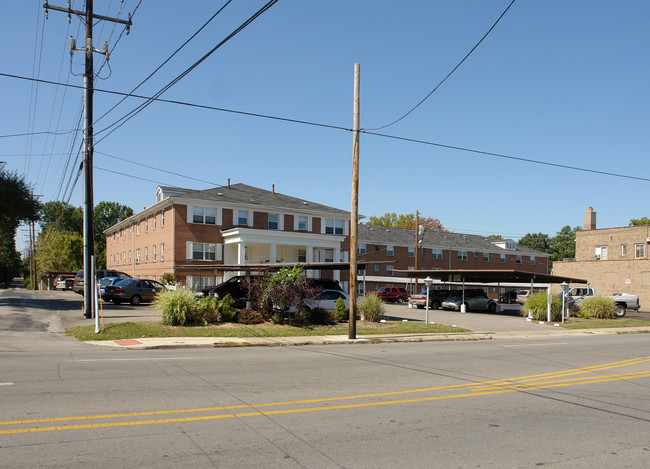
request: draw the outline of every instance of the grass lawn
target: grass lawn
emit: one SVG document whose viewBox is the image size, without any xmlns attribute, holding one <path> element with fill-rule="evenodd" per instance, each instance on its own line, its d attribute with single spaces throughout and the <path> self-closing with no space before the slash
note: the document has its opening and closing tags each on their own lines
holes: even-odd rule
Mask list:
<svg viewBox="0 0 650 469">
<path fill-rule="evenodd" d="M 122 323 L 107 324 L 97 335 L 94 331 L 94 326 L 77 326 L 66 331 L 67 335 L 72 336 L 82 341 L 91 340 L 108 340 L 169 337 L 284 337 L 306 336 L 345 335 L 350 331 L 347 323 L 331 326 L 295 327 L 267 323 L 258 325 L 245 325 L 226 323 L 215 325 L 191 327 L 165 326 L 158 323 L 142 323 L 126 322 Z M 400 322 L 370 323 L 363 321 L 357 321 L 357 335 L 401 334 L 436 333 L 451 333 L 472 332 L 466 329 L 438 324 L 426 324 L 419 322 Z"/>
<path fill-rule="evenodd" d="M 621 318 L 613 319 L 588 319 L 572 318 L 568 320 L 565 320 L 563 327 L 569 329 L 586 329 L 609 328 L 639 327 L 643 327 L 645 326 L 650 328 L 650 322 L 642 320 Z"/>
</svg>

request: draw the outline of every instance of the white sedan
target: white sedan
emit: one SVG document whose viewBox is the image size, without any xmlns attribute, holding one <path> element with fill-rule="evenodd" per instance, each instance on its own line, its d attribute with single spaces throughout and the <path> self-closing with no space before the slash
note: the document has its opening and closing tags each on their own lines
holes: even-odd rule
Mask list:
<svg viewBox="0 0 650 469">
<path fill-rule="evenodd" d="M 345 292 L 338 290 L 324 289 L 313 299 L 305 302 L 310 309 L 321 308 L 332 313 L 335 309 L 336 302 L 339 298 L 343 298 L 345 304 L 345 308 L 349 309 L 349 296 Z"/>
</svg>

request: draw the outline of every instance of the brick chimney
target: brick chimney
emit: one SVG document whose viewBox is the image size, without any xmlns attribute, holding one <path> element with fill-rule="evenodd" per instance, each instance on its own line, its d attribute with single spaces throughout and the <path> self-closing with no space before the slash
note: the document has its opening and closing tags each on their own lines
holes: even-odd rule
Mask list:
<svg viewBox="0 0 650 469">
<path fill-rule="evenodd" d="M 593 209 L 592 207 L 589 207 L 587 211 L 584 212 L 584 230 L 595 230 L 596 228 L 596 213 Z"/>
</svg>

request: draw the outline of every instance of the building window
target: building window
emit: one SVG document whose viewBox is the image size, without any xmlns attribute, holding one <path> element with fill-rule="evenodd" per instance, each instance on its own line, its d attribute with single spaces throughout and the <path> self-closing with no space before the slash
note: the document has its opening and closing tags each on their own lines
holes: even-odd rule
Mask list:
<svg viewBox="0 0 650 469">
<path fill-rule="evenodd" d="M 242 210 L 238 210 L 238 225 L 248 225 L 248 211 Z"/>
<path fill-rule="evenodd" d="M 626 257 L 627 255 L 627 246 L 624 244 L 622 244 L 621 247 L 621 255 L 622 257 Z"/>
<path fill-rule="evenodd" d="M 467 251 L 458 251 L 458 255 L 457 256 L 458 260 L 466 261 L 468 259 L 468 255 Z"/>
<path fill-rule="evenodd" d="M 325 228 L 325 234 L 333 234 L 342 235 L 344 231 L 344 221 L 340 220 L 326 219 Z"/>
<path fill-rule="evenodd" d="M 120 254 L 119 251 L 116 255 L 116 265 L 120 265 Z"/>
<path fill-rule="evenodd" d="M 516 258 L 516 263 L 518 264 L 522 264 L 522 257 L 521 255 L 517 255 Z"/>
<path fill-rule="evenodd" d="M 357 253 L 360 254 L 366 254 L 366 244 L 360 243 L 359 245 L 358 243 Z"/>
<path fill-rule="evenodd" d="M 144 250 L 144 262 L 147 263 L 148 261 L 148 247 L 145 247 Z"/>
<path fill-rule="evenodd" d="M 483 261 L 485 262 L 489 262 L 490 258 L 489 257 L 489 253 L 485 252 L 483 254 Z"/>
<path fill-rule="evenodd" d="M 136 260 L 135 258 L 136 264 L 140 263 L 141 256 L 140 255 L 140 248 L 136 249 Z"/>
<path fill-rule="evenodd" d="M 203 223 L 204 218 L 203 209 L 202 207 L 193 207 L 193 223 Z"/>
<path fill-rule="evenodd" d="M 361 276 L 365 276 L 365 269 L 361 268 L 360 267 L 357 271 L 357 274 Z"/>
<path fill-rule="evenodd" d="M 129 261 L 128 259 L 129 264 L 132 264 L 132 252 L 133 251 L 129 250 Z"/>
<path fill-rule="evenodd" d="M 644 258 L 645 256 L 645 245 L 643 244 L 635 244 L 635 258 Z"/>
<path fill-rule="evenodd" d="M 307 231 L 308 229 L 308 217 L 306 216 L 298 216 L 298 230 L 301 231 Z"/>
<path fill-rule="evenodd" d="M 117 231 L 116 234 L 116 242 L 119 242 L 120 240 L 120 231 Z"/>
<path fill-rule="evenodd" d="M 364 295 L 365 293 L 364 286 L 363 282 L 358 282 L 356 286 L 357 294 L 360 295 Z"/>
<path fill-rule="evenodd" d="M 156 262 L 156 245 L 153 245 L 152 258 L 153 262 Z"/>
<path fill-rule="evenodd" d="M 148 220 L 149 219 L 145 220 L 145 233 L 148 232 Z"/>
<path fill-rule="evenodd" d="M 504 254 L 500 254 L 500 263 L 506 263 L 506 255 Z"/>
<path fill-rule="evenodd" d="M 442 259 L 442 249 L 432 249 L 432 259 Z"/>
<path fill-rule="evenodd" d="M 140 235 L 141 229 L 141 222 L 137 222 L 136 227 L 136 234 L 139 235 Z"/>
<path fill-rule="evenodd" d="M 268 216 L 268 229 L 271 230 L 278 230 L 279 228 L 279 214 L 275 213 L 269 213 Z"/>
<path fill-rule="evenodd" d="M 380 265 L 375 263 L 374 268 L 375 273 L 379 273 L 380 271 Z"/>
<path fill-rule="evenodd" d="M 161 243 L 160 248 L 160 260 L 163 261 L 164 259 L 164 243 Z"/>
<path fill-rule="evenodd" d="M 164 227 L 165 225 L 165 214 L 164 209 L 161 213 L 161 226 Z"/>
<path fill-rule="evenodd" d="M 415 248 L 413 247 L 409 247 L 408 250 L 408 257 L 415 257 Z"/>
<path fill-rule="evenodd" d="M 387 254 L 387 256 L 394 256 L 394 246 L 387 246 L 386 250 Z"/>
<path fill-rule="evenodd" d="M 387 265 L 386 268 L 386 275 L 389 276 L 393 276 L 393 266 L 391 265 Z"/>
<path fill-rule="evenodd" d="M 595 246 L 595 251 L 594 258 L 598 260 L 600 259 L 605 260 L 607 259 L 607 246 Z"/>
<path fill-rule="evenodd" d="M 306 250 L 304 249 L 299 249 L 298 252 L 298 262 L 300 262 L 304 263 L 307 261 L 307 257 Z"/>
<path fill-rule="evenodd" d="M 530 263 L 531 265 L 535 265 L 536 261 L 535 256 L 530 256 Z"/>
<path fill-rule="evenodd" d="M 215 225 L 216 223 L 216 208 L 205 208 L 204 211 L 204 223 L 206 224 Z"/>
<path fill-rule="evenodd" d="M 325 250 L 324 253 L 324 262 L 334 262 L 334 251 L 332 250 Z"/>
<path fill-rule="evenodd" d="M 194 242 L 192 245 L 192 260 L 216 260 L 216 244 L 204 243 L 198 243 Z"/>
<path fill-rule="evenodd" d="M 153 218 L 153 230 L 156 230 L 157 224 L 157 214 L 154 213 Z"/>
</svg>

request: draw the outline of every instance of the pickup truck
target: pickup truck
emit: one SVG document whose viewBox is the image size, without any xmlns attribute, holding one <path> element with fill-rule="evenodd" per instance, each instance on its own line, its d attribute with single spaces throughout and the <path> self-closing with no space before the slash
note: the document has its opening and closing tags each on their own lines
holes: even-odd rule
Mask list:
<svg viewBox="0 0 650 469">
<path fill-rule="evenodd" d="M 636 310 L 640 309 L 639 297 L 635 295 L 631 295 L 626 293 L 615 293 L 612 295 L 602 295 L 612 299 L 615 304 L 615 311 L 614 313 L 616 317 L 625 317 L 627 309 Z M 570 306 L 578 306 L 585 298 L 589 298 L 596 295 L 594 289 L 591 287 L 572 287 L 564 290 L 565 295 Z"/>
</svg>

